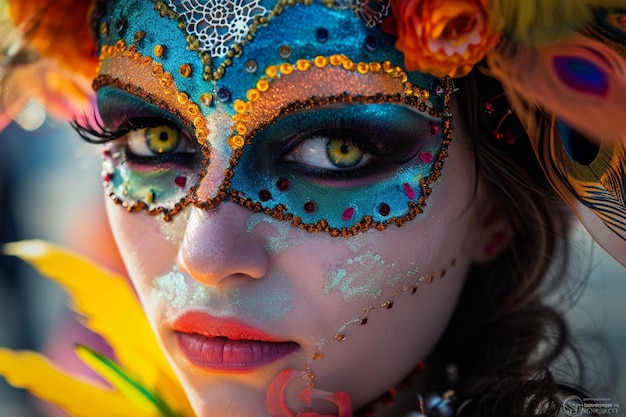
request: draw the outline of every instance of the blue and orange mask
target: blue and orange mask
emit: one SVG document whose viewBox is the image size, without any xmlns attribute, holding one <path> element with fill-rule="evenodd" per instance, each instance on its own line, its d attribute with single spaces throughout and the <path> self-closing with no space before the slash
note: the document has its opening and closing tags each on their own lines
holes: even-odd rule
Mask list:
<svg viewBox="0 0 626 417">
<path fill-rule="evenodd" d="M 192 0 L 146 1 L 110 2 L 99 21 L 101 49 L 99 72 L 95 82 L 105 147 L 103 176 L 110 196 L 130 210 L 163 215 L 167 221 L 189 204 L 209 211 L 222 201 L 233 201 L 256 212 L 262 212 L 306 230 L 325 232 L 335 236 L 352 236 L 364 230 L 404 224 L 424 210 L 434 182 L 440 175 L 451 138 L 451 80 L 403 70 L 403 55 L 393 47 L 395 39 L 377 25 L 388 11 L 383 7 L 342 5 L 344 2 L 308 1 L 285 2 L 272 0 L 196 2 Z"/>
</svg>

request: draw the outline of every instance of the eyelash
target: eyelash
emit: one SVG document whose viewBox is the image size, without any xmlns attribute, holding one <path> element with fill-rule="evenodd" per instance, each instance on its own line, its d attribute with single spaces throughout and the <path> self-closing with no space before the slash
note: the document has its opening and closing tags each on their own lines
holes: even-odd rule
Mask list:
<svg viewBox="0 0 626 417">
<path fill-rule="evenodd" d="M 75 119 L 71 123 L 71 125 L 81 138 L 89 143 L 103 145 L 123 138 L 131 133 L 147 128 L 167 125 L 177 129 L 179 128 L 169 121 L 162 118 L 154 117 L 146 117 L 142 118 L 124 118 L 124 120 L 114 131 L 108 128 L 97 118 L 82 123 Z M 117 150 L 118 154 L 117 163 L 121 164 L 128 163 L 135 163 L 148 166 L 152 165 L 155 166 L 163 164 L 172 163 L 178 165 L 187 165 L 195 158 L 195 154 L 168 154 L 148 156 L 138 155 L 134 153 L 126 146 L 120 146 Z M 181 135 L 185 135 L 184 134 L 181 129 Z"/>
<path fill-rule="evenodd" d="M 155 125 L 154 119 L 138 119 L 125 118 L 121 125 L 114 130 L 112 130 L 103 125 L 99 119 L 95 117 L 94 121 L 88 120 L 83 123 L 75 119 L 71 123 L 71 125 L 81 138 L 89 143 L 96 144 L 104 144 L 121 138 L 134 131 Z M 151 120 L 152 124 L 147 122 Z"/>
<path fill-rule="evenodd" d="M 118 151 L 120 155 L 116 162 L 119 164 L 131 163 L 148 166 L 160 166 L 164 164 L 173 164 L 181 166 L 185 166 L 191 163 L 194 158 L 194 154 L 172 154 L 148 156 L 143 156 L 135 155 L 126 148 L 123 148 Z"/>
</svg>

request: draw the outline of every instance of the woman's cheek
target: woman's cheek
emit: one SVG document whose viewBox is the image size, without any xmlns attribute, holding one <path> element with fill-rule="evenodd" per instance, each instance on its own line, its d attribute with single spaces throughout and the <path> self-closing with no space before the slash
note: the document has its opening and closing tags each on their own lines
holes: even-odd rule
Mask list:
<svg viewBox="0 0 626 417">
<path fill-rule="evenodd" d="M 109 220 L 113 234 L 132 282 L 141 300 L 145 301 L 146 292 L 144 288 L 148 289 L 154 279 L 170 271 L 175 264 L 179 246 L 179 239 L 183 236 L 187 217 L 184 213 L 180 213 L 180 218 L 168 223 L 163 222 L 160 218 L 142 213 L 128 213 L 125 208 L 108 199 L 106 203 Z"/>
<path fill-rule="evenodd" d="M 168 222 L 162 221 L 160 218 L 158 222 L 159 228 L 159 232 L 162 238 L 167 241 L 177 249 L 179 249 L 183 242 L 187 224 L 188 223 L 191 211 L 188 209 L 184 209 L 176 215 Z"/>
<path fill-rule="evenodd" d="M 377 286 L 368 284 L 366 290 L 352 299 L 344 301 L 343 297 L 351 296 L 353 292 L 336 292 L 325 295 L 336 300 L 326 311 L 335 328 L 329 328 L 329 334 L 318 341 L 307 367 L 313 376 L 316 386 L 329 391 L 347 390 L 356 406 L 362 405 L 369 398 L 375 398 L 399 382 L 427 356 L 442 333 L 453 310 L 462 286 L 467 265 L 462 265 L 454 258 L 437 268 L 438 274 L 416 274 L 411 270 L 396 271 L 391 281 L 395 281 L 397 285 L 391 286 L 383 279 L 384 284 Z M 442 278 L 441 271 L 445 269 L 447 273 Z M 343 298 L 340 302 L 337 295 Z"/>
<path fill-rule="evenodd" d="M 402 380 L 430 351 L 442 333 L 458 299 L 470 262 L 463 249 L 467 241 L 456 236 L 467 236 L 468 227 L 464 217 L 454 215 L 445 230 L 441 230 L 442 222 L 429 222 L 430 214 L 424 213 L 424 221 L 411 223 L 399 228 L 391 227 L 383 232 L 371 231 L 342 242 L 342 247 L 324 252 L 323 245 L 318 247 L 319 256 L 325 255 L 327 260 L 318 288 L 318 302 L 325 306 L 321 310 L 325 316 L 318 318 L 327 322 L 326 333 L 319 339 L 307 365 L 317 387 L 330 391 L 348 389 L 355 405 L 363 405 L 367 398 L 374 398 Z M 456 229 L 460 234 L 445 233 Z M 437 237 L 429 240 L 428 235 Z"/>
</svg>

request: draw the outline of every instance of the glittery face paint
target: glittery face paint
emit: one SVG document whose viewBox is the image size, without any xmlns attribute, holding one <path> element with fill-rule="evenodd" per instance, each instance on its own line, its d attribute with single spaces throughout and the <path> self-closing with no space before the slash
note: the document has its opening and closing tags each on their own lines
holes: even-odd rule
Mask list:
<svg viewBox="0 0 626 417">
<path fill-rule="evenodd" d="M 277 255 L 289 249 L 292 245 L 288 238 L 290 233 L 293 229 L 287 224 L 271 218 L 264 214 L 253 214 L 248 218 L 247 227 L 248 233 L 251 233 L 258 225 L 271 225 L 272 229 L 268 232 L 265 232 L 266 236 L 266 249 L 273 255 Z"/>
<path fill-rule="evenodd" d="M 179 215 L 174 218 L 169 222 L 159 222 L 159 227 L 161 235 L 176 248 L 180 248 L 182 244 L 186 228 L 189 218 L 190 210 L 183 210 Z"/>
<path fill-rule="evenodd" d="M 170 272 L 154 279 L 154 288 L 157 300 L 165 300 L 173 311 L 179 311 L 187 309 L 200 309 L 212 312 L 214 317 L 252 314 L 262 321 L 275 321 L 282 317 L 293 309 L 288 280 L 279 272 L 273 273 L 275 285 L 264 286 L 252 296 L 238 287 L 231 288 L 227 290 L 216 287 L 202 285 L 184 274 L 175 266 Z"/>
<path fill-rule="evenodd" d="M 424 210 L 432 182 L 439 177 L 452 132 L 450 109 L 451 81 L 402 70 L 403 56 L 393 48 L 393 37 L 363 23 L 364 12 L 313 2 L 284 7 L 271 1 L 218 5 L 222 17 L 229 16 L 241 23 L 237 30 L 217 31 L 214 26 L 215 9 L 204 15 L 194 12 L 190 3 L 155 1 L 155 6 L 147 2 L 113 2 L 101 24 L 101 66 L 95 82 L 101 114 L 107 129 L 134 131 L 124 140 L 116 141 L 105 155 L 105 182 L 112 197 L 131 211 L 145 210 L 151 214 L 163 213 L 166 221 L 190 203 L 208 211 L 226 199 L 309 231 L 321 231 L 336 236 L 351 236 L 373 227 L 383 229 L 392 224 L 401 225 Z M 142 154 L 130 139 L 148 144 Z M 135 102 L 147 102 L 146 109 L 139 112 Z M 114 22 L 126 22 L 121 30 Z"/>
<path fill-rule="evenodd" d="M 338 269 L 332 271 L 326 276 L 324 290 L 327 294 L 331 291 L 336 290 L 341 292 L 344 300 L 349 301 L 357 297 L 362 297 L 377 298 L 382 294 L 381 282 L 392 287 L 397 283 L 399 275 L 390 280 L 388 276 L 393 276 L 393 273 L 396 269 L 397 265 L 393 264 L 388 264 L 381 256 L 370 251 L 367 251 L 359 255 L 348 259 L 341 263 Z"/>
</svg>

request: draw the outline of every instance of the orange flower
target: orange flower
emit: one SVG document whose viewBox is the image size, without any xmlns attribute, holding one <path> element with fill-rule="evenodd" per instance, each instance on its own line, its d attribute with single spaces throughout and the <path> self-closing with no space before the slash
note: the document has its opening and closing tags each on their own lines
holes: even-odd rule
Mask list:
<svg viewBox="0 0 626 417">
<path fill-rule="evenodd" d="M 92 1 L 82 0 L 59 0 L 44 2 L 40 0 L 9 0 L 9 12 L 15 26 L 26 35 L 27 42 L 45 58 L 54 60 L 57 64 L 70 71 L 90 80 L 94 78 L 97 66 L 96 45 L 91 34 L 88 17 L 92 6 Z"/>
<path fill-rule="evenodd" d="M 467 74 L 477 62 L 481 60 L 489 50 L 499 42 L 499 35 L 494 29 L 494 22 L 490 20 L 489 0 L 391 0 L 391 5 L 394 15 L 398 39 L 395 46 L 405 54 L 405 66 L 407 70 L 416 70 L 429 73 L 438 77 L 446 76 L 459 77 Z"/>
<path fill-rule="evenodd" d="M 8 0 L 6 6 L 1 7 L 0 18 L 7 19 L 6 31 L 17 39 L 19 33 L 24 41 L 24 50 L 36 53 L 38 59 L 12 67 L 3 76 L 3 86 L 6 86 L 0 105 L 0 132 L 9 121 L 19 113 L 27 102 L 32 99 L 41 103 L 50 114 L 62 120 L 70 120 L 77 116 L 92 114 L 93 94 L 91 83 L 96 74 L 97 65 L 96 44 L 91 33 L 88 17 L 94 2 L 90 0 L 56 0 L 52 1 L 32 0 Z"/>
</svg>

